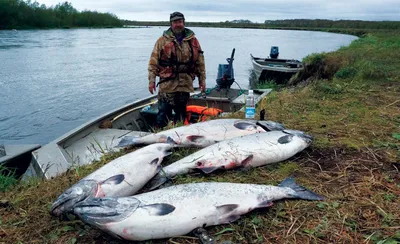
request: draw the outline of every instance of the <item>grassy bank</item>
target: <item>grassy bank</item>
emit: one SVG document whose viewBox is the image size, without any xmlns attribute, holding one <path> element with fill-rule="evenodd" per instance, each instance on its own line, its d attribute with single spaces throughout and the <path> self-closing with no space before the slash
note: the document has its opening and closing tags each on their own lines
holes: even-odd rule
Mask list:
<svg viewBox="0 0 400 244">
<path fill-rule="evenodd" d="M 326 197 L 324 202 L 288 201 L 278 202 L 272 207 L 251 212 L 232 224 L 207 228 L 211 235 L 215 235 L 218 241 L 229 240 L 238 243 L 394 243 L 400 242 L 400 84 L 400 32 L 380 32 L 370 32 L 350 45 L 335 52 L 312 55 L 304 59 L 306 69 L 291 80 L 291 86 L 275 91 L 264 100 L 257 109 L 266 109 L 268 119 L 284 122 L 286 127 L 303 130 L 313 135 L 315 140 L 311 147 L 288 161 L 278 164 L 245 171 L 232 171 L 215 174 L 206 177 L 198 175 L 179 177 L 174 183 L 209 181 L 224 181 L 248 183 L 276 184 L 291 174 L 301 184 Z M 0 195 L 0 242 L 12 243 L 124 243 L 86 225 L 79 220 L 61 221 L 50 216 L 48 211 L 51 204 L 64 190 L 89 173 L 120 154 L 105 156 L 101 162 L 83 168 L 73 169 L 63 176 L 45 182 L 35 180 L 19 185 Z M 187 243 L 198 243 L 197 239 L 189 236 L 154 242 Z M 193 151 L 183 150 L 176 153 L 165 163 L 169 163 Z"/>
</svg>

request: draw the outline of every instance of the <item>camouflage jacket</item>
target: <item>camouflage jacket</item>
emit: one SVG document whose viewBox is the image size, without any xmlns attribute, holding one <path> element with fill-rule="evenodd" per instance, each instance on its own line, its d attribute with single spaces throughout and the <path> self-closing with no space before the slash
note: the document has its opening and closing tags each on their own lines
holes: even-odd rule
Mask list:
<svg viewBox="0 0 400 244">
<path fill-rule="evenodd" d="M 181 43 L 177 41 L 170 27 L 156 42 L 151 55 L 148 68 L 149 74 L 149 83 L 157 82 L 155 77 L 160 76 L 159 87 L 159 92 L 163 93 L 180 92 L 194 92 L 193 81 L 197 75 L 199 81 L 199 85 L 205 85 L 206 79 L 204 56 L 199 43 L 192 30 L 185 28 L 185 35 Z"/>
</svg>

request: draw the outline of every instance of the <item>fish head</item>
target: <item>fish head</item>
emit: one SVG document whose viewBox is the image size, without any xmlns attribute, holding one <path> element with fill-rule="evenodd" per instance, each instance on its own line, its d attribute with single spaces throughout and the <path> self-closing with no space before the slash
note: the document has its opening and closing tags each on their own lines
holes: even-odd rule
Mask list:
<svg viewBox="0 0 400 244">
<path fill-rule="evenodd" d="M 257 125 L 258 125 L 264 129 L 266 131 L 281 131 L 285 130 L 285 128 L 283 124 L 273 121 L 257 121 Z"/>
<path fill-rule="evenodd" d="M 298 130 L 290 130 L 286 129 L 282 131 L 285 133 L 291 135 L 295 135 L 302 139 L 303 140 L 308 144 L 306 145 L 310 145 L 312 143 L 313 139 L 314 138 L 310 135 L 305 133 L 305 132 Z"/>
<path fill-rule="evenodd" d="M 53 203 L 50 211 L 53 215 L 58 217 L 65 213 L 71 213 L 75 204 L 80 202 L 88 198 L 93 197 L 103 197 L 104 194 L 99 183 L 94 180 L 82 180 L 71 187 L 58 197 L 54 203 Z"/>
<path fill-rule="evenodd" d="M 93 225 L 98 226 L 104 225 L 110 223 L 118 222 L 125 219 L 131 215 L 140 205 L 140 201 L 133 197 L 121 197 L 119 198 L 105 197 L 103 198 L 89 198 L 76 204 L 74 207 L 74 213 L 82 220 L 87 223 Z"/>
</svg>

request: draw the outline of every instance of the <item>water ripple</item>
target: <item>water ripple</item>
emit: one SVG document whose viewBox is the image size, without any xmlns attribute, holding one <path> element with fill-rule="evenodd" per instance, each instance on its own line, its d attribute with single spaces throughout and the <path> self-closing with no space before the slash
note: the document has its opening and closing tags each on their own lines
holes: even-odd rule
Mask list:
<svg viewBox="0 0 400 244">
<path fill-rule="evenodd" d="M 11 45 L 0 45 L 0 49 L 9 49 L 23 47 L 23 45 L 13 44 L 9 44 Z"/>
</svg>

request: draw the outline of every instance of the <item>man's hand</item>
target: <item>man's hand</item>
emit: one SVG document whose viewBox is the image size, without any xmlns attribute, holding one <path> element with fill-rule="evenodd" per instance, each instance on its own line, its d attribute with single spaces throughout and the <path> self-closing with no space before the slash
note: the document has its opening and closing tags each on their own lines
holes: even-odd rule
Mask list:
<svg viewBox="0 0 400 244">
<path fill-rule="evenodd" d="M 199 87 L 202 93 L 203 91 L 203 94 L 206 90 L 205 84 L 199 84 Z"/>
<path fill-rule="evenodd" d="M 150 93 L 152 94 L 157 91 L 156 90 L 155 82 L 151 82 L 150 84 L 149 82 L 149 87 L 148 88 Z"/>
</svg>

